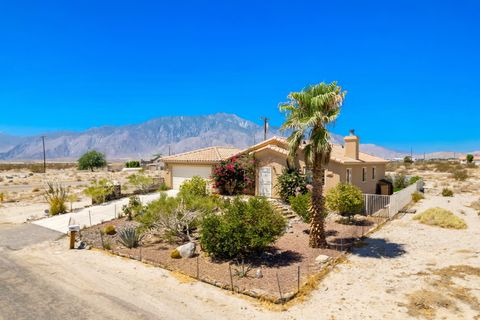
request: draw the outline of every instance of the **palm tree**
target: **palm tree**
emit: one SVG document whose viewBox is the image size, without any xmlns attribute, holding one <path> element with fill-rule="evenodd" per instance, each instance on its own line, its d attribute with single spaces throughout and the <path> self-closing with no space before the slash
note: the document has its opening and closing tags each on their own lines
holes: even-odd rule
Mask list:
<svg viewBox="0 0 480 320">
<path fill-rule="evenodd" d="M 291 130 L 291 134 L 288 139 L 289 145 L 289 158 L 294 159 L 300 146 L 302 146 L 307 164 L 311 167 L 313 176 L 312 191 L 310 238 L 309 243 L 310 247 L 317 248 L 326 245 L 325 222 L 326 213 L 325 208 L 325 201 L 323 195 L 323 182 L 324 167 L 329 161 L 332 147 L 327 126 L 335 121 L 339 114 L 346 93 L 335 81 L 329 84 L 323 83 L 309 86 L 298 92 L 291 92 L 288 97 L 289 101 L 280 105 L 280 110 L 286 113 L 286 120 L 282 126 L 282 130 Z"/>
</svg>

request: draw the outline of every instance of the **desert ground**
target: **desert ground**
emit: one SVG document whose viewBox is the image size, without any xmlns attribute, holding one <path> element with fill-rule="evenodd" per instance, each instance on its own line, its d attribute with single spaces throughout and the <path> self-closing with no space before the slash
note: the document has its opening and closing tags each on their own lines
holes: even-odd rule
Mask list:
<svg viewBox="0 0 480 320">
<path fill-rule="evenodd" d="M 433 168 L 412 166 L 408 168 L 401 166 L 393 169 L 408 174 L 417 174 L 426 178 L 425 198 L 412 206 L 418 213 L 435 206 L 448 209 L 467 223 L 467 229 L 454 230 L 425 225 L 413 219 L 414 214 L 405 214 L 390 222 L 353 250 L 346 261 L 338 265 L 322 280 L 311 294 L 301 301 L 295 301 L 283 307 L 273 306 L 196 281 L 190 278 L 136 261 L 118 257 L 96 250 L 68 250 L 67 239 L 60 234 L 22 221 L 7 223 L 9 214 L 21 216 L 7 207 L 1 208 L 0 238 L 0 319 L 63 319 L 67 318 L 90 319 L 167 319 L 187 318 L 192 319 L 273 319 L 480 319 L 480 216 L 474 203 L 480 199 L 480 169 L 468 169 L 469 177 L 464 181 L 457 181 L 447 172 L 438 172 Z M 446 186 L 454 191 L 453 197 L 442 197 L 441 192 Z M 26 206 L 37 204 L 23 201 Z"/>
</svg>

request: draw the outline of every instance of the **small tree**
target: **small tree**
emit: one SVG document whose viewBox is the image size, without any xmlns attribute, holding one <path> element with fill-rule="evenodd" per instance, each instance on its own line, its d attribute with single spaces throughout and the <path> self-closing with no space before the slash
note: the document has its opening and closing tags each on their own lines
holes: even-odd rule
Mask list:
<svg viewBox="0 0 480 320">
<path fill-rule="evenodd" d="M 468 162 L 469 164 L 473 163 L 474 157 L 472 154 L 467 154 L 466 157 L 467 164 Z"/>
<path fill-rule="evenodd" d="M 278 178 L 276 188 L 278 188 L 279 194 L 282 200 L 289 203 L 291 197 L 301 194 L 307 193 L 307 184 L 306 177 L 300 173 L 299 169 L 289 168 L 285 168 L 282 173 Z"/>
<path fill-rule="evenodd" d="M 360 189 L 354 185 L 341 183 L 336 186 L 328 191 L 326 197 L 326 206 L 331 210 L 337 212 L 341 215 L 349 218 L 349 221 L 356 214 L 361 213 L 364 204 L 363 199 L 363 195 Z"/>
<path fill-rule="evenodd" d="M 140 199 L 138 196 L 131 196 L 129 199 L 129 203 L 126 205 L 122 206 L 122 210 L 125 215 L 127 216 L 127 220 L 132 220 L 134 216 L 135 216 L 141 213 L 143 209 L 144 208 Z"/>
<path fill-rule="evenodd" d="M 404 159 L 404 164 L 412 164 L 414 162 L 411 156 L 405 156 Z"/>
<path fill-rule="evenodd" d="M 154 182 L 154 179 L 142 173 L 137 173 L 139 174 L 135 174 L 131 175 L 127 178 L 130 184 L 131 184 L 137 188 L 143 193 L 147 192 Z"/>
<path fill-rule="evenodd" d="M 87 152 L 80 157 L 78 161 L 78 166 L 79 170 L 89 170 L 94 171 L 94 169 L 101 168 L 105 167 L 107 164 L 104 154 L 94 150 Z"/>
<path fill-rule="evenodd" d="M 133 160 L 131 161 L 129 161 L 125 163 L 125 167 L 128 168 L 140 168 L 140 166 L 141 166 L 139 161 Z"/>
<path fill-rule="evenodd" d="M 233 157 L 222 162 L 214 167 L 212 177 L 214 184 L 214 186 L 220 194 L 229 195 L 235 195 L 251 192 L 255 184 L 255 159 L 251 156 L 245 156 Z"/>
<path fill-rule="evenodd" d="M 99 179 L 101 180 L 96 180 L 92 181 L 91 186 L 85 189 L 84 192 L 87 196 L 91 197 L 93 203 L 104 203 L 106 200 L 107 196 L 108 196 L 113 193 L 114 189 L 114 186 L 112 182 L 106 179 Z"/>
</svg>

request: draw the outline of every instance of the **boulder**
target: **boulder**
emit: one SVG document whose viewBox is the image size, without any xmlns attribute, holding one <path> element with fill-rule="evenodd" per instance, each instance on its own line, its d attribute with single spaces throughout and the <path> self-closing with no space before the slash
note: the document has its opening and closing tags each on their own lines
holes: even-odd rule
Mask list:
<svg viewBox="0 0 480 320">
<path fill-rule="evenodd" d="M 331 260 L 332 258 L 330 256 L 324 255 L 320 255 L 316 257 L 315 262 L 318 264 L 324 264 Z"/>
<path fill-rule="evenodd" d="M 194 242 L 190 242 L 176 248 L 182 258 L 188 258 L 192 257 L 195 253 L 196 248 L 196 244 Z"/>
</svg>

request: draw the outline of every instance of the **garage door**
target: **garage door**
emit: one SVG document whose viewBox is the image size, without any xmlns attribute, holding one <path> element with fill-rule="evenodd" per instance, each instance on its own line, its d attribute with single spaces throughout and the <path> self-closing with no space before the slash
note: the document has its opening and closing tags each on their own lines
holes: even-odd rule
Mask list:
<svg viewBox="0 0 480 320">
<path fill-rule="evenodd" d="M 188 180 L 194 176 L 199 176 L 205 179 L 210 179 L 212 167 L 210 166 L 172 166 L 172 177 L 173 183 L 172 185 L 173 189 L 179 190 L 180 186 L 184 181 Z"/>
</svg>

